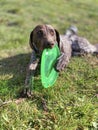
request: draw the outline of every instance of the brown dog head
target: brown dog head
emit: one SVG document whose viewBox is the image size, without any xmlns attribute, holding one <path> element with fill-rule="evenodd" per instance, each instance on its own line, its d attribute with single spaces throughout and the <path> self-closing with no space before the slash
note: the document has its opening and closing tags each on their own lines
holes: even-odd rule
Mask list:
<svg viewBox="0 0 98 130">
<path fill-rule="evenodd" d="M 55 44 L 58 44 L 59 46 L 60 39 L 58 31 L 54 29 L 51 25 L 38 25 L 38 27 L 37 25 L 31 33 L 30 36 L 30 42 L 29 42 L 32 49 L 36 51 L 37 52 L 38 51 L 42 52 L 45 48 L 53 48 Z"/>
</svg>

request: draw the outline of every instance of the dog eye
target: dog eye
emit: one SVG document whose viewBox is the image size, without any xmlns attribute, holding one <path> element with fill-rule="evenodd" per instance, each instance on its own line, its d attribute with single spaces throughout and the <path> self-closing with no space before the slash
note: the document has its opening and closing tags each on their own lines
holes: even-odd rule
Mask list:
<svg viewBox="0 0 98 130">
<path fill-rule="evenodd" d="M 53 37 L 54 33 L 54 32 L 51 28 L 50 33 Z"/>
<path fill-rule="evenodd" d="M 43 31 L 41 30 L 37 32 L 37 35 L 40 37 L 44 36 L 43 35 Z"/>
</svg>

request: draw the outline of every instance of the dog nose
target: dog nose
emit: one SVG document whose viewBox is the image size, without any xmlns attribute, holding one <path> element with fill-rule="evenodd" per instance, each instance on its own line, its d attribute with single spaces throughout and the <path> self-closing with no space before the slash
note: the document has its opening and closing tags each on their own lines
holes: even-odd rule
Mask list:
<svg viewBox="0 0 98 130">
<path fill-rule="evenodd" d="M 54 44 L 52 42 L 48 41 L 45 43 L 46 48 L 52 48 Z"/>
<path fill-rule="evenodd" d="M 49 46 L 52 44 L 48 41 L 47 44 Z"/>
<path fill-rule="evenodd" d="M 46 47 L 50 47 L 51 46 L 51 42 L 47 41 L 46 43 Z"/>
</svg>

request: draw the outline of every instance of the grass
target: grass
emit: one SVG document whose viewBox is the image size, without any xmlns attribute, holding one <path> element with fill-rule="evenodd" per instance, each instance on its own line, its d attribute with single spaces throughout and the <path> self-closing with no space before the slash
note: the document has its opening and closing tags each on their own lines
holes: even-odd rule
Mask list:
<svg viewBox="0 0 98 130">
<path fill-rule="evenodd" d="M 45 23 L 53 25 L 60 33 L 64 33 L 64 32 L 71 24 L 76 25 L 79 29 L 79 35 L 83 36 L 88 38 L 92 44 L 97 43 L 98 39 L 98 5 L 98 0 L 88 0 L 84 1 L 80 0 L 61 0 L 63 1 L 57 0 L 42 0 L 44 1 L 36 0 L 21 0 L 23 1 L 17 0 L 0 0 L 0 130 L 97 130 L 98 128 L 98 58 L 94 56 L 80 57 L 73 57 L 65 71 L 60 73 L 57 81 L 53 87 L 46 89 L 42 87 L 39 74 L 35 76 L 34 82 L 35 86 L 34 90 L 34 95 L 37 95 L 32 99 L 26 99 L 21 102 L 17 104 L 16 101 L 19 95 L 19 91 L 23 88 L 26 72 L 26 67 L 29 61 L 31 50 L 28 43 L 29 39 L 29 35 L 33 28 L 38 24 L 45 24 Z M 45 112 L 43 109 L 42 98 L 47 101 L 47 107 L 49 111 Z M 5 105 L 2 105 L 4 102 L 12 100 L 13 101 Z"/>
</svg>

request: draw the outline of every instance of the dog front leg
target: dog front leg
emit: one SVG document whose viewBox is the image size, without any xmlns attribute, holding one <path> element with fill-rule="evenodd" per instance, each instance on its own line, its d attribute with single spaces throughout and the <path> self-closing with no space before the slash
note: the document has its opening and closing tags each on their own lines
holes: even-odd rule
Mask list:
<svg viewBox="0 0 98 130">
<path fill-rule="evenodd" d="M 68 41 L 70 40 L 63 39 L 63 42 L 61 42 L 61 49 L 60 47 L 61 51 L 61 54 L 58 59 L 57 61 L 56 68 L 57 71 L 61 71 L 64 70 L 65 66 L 66 68 L 68 64 L 71 56 L 72 51 L 70 42 Z"/>
<path fill-rule="evenodd" d="M 38 58 L 37 60 L 35 53 L 32 53 L 31 57 L 30 62 L 27 68 L 27 72 L 25 82 L 24 95 L 25 96 L 29 97 L 32 95 L 31 91 L 32 93 L 33 83 L 32 85 L 31 81 L 32 83 L 31 78 L 33 78 L 38 64 L 39 60 Z"/>
</svg>

